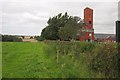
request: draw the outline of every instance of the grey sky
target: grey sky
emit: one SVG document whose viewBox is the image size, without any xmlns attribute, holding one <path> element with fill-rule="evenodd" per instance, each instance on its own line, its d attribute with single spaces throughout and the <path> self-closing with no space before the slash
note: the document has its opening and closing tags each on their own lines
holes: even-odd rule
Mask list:
<svg viewBox="0 0 120 80">
<path fill-rule="evenodd" d="M 94 25 L 95 33 L 115 33 L 115 22 L 118 18 L 118 0 L 116 0 L 113 2 L 83 2 L 76 0 L 70 0 L 72 1 L 65 0 L 67 1 L 59 0 L 4 0 L 2 3 L 2 11 L 0 14 L 2 14 L 2 33 L 4 34 L 8 34 L 25 35 L 40 35 L 42 29 L 47 25 L 47 19 L 48 21 L 49 17 L 52 17 L 62 12 L 63 13 L 68 12 L 69 15 L 74 16 L 78 16 L 82 18 L 83 20 L 83 11 L 85 7 L 89 7 L 93 9 L 94 11 Z M 110 0 L 112 1 L 114 0 Z"/>
<path fill-rule="evenodd" d="M 119 0 L 118 7 L 118 19 L 120 22 L 120 2 Z"/>
</svg>

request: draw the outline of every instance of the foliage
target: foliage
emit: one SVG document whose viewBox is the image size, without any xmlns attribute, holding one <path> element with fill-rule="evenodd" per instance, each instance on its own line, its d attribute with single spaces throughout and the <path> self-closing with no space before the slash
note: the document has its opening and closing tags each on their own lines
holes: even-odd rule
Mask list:
<svg viewBox="0 0 120 80">
<path fill-rule="evenodd" d="M 48 23 L 47 21 L 48 25 L 42 30 L 41 34 L 41 38 L 43 39 L 50 40 L 60 40 L 58 39 L 65 40 L 69 40 L 70 38 L 73 39 L 75 38 L 72 38 L 76 36 L 76 34 L 81 27 L 82 23 L 80 18 L 78 17 L 73 17 L 68 15 L 67 12 L 63 15 L 61 14 L 63 13 L 57 14 L 59 15 L 52 17 L 54 18 L 49 18 Z"/>
<path fill-rule="evenodd" d="M 114 78 L 118 77 L 118 54 L 117 45 L 114 43 L 99 43 L 101 44 L 96 43 L 92 43 L 78 42 L 69 42 L 65 41 L 61 42 L 62 41 L 58 42 L 46 42 L 50 45 L 54 45 L 53 44 L 55 45 L 53 49 L 53 50 L 57 52 L 52 52 L 53 53 L 48 55 L 54 57 L 56 53 L 56 58 L 55 58 L 57 61 L 57 53 L 59 54 L 58 61 L 58 62 L 62 60 L 62 62 L 64 62 L 63 60 L 63 56 L 70 55 L 68 56 L 72 58 L 70 59 L 79 60 L 77 61 L 82 60 L 85 64 L 86 62 L 85 66 L 86 65 L 88 70 L 90 70 L 90 73 L 89 71 L 91 77 L 95 77 L 102 78 L 100 77 L 107 78 Z M 74 66 L 74 60 L 73 62 L 73 68 Z M 54 53 L 54 55 L 52 54 Z M 62 59 L 61 57 L 62 55 Z M 78 67 L 77 69 L 79 69 Z"/>
<path fill-rule="evenodd" d="M 35 36 L 35 39 L 39 41 L 43 41 L 45 39 L 40 36 Z"/>
<path fill-rule="evenodd" d="M 66 12 L 65 15 L 62 16 L 62 13 L 61 13 L 59 14 L 58 15 L 53 17 L 54 18 L 49 18 L 48 23 L 47 21 L 48 25 L 49 26 L 47 26 L 43 29 L 41 33 L 41 37 L 42 37 L 49 40 L 55 40 L 59 39 L 58 31 L 61 26 L 62 28 L 67 21 L 68 20 L 68 16 Z"/>
<path fill-rule="evenodd" d="M 2 35 L 2 41 L 5 42 L 10 42 L 8 41 L 13 42 L 21 42 L 23 40 L 17 37 L 18 36 L 6 35 Z"/>
<path fill-rule="evenodd" d="M 82 23 L 80 22 L 80 18 L 78 17 L 71 17 L 65 25 L 65 26 L 60 28 L 59 32 L 59 36 L 61 40 L 69 40 L 74 39 L 75 41 L 76 37 L 76 36 L 78 32 L 81 28 L 82 27 Z"/>
<path fill-rule="evenodd" d="M 93 52 L 93 54 L 95 54 L 92 59 L 90 65 L 93 71 L 100 72 L 105 75 L 105 76 L 110 78 L 110 77 L 114 78 L 112 77 L 118 77 L 118 67 L 117 69 L 118 65 L 118 61 L 117 63 L 118 59 L 118 56 L 117 45 L 112 43 L 108 43 L 106 44 L 101 44 L 101 46 L 97 47 Z"/>
</svg>

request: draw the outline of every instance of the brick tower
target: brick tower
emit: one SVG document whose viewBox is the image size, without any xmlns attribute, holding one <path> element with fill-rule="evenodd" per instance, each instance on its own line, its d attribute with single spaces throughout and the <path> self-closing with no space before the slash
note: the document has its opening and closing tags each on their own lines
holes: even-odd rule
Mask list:
<svg viewBox="0 0 120 80">
<path fill-rule="evenodd" d="M 87 42 L 94 41 L 95 40 L 94 35 L 93 22 L 93 10 L 87 7 L 84 9 L 84 24 L 81 31 L 82 31 L 80 35 L 80 41 L 89 41 Z"/>
</svg>

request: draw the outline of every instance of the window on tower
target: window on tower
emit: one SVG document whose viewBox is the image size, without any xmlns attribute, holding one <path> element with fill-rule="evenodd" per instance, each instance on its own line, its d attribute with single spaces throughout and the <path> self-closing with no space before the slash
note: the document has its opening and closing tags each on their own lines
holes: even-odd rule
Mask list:
<svg viewBox="0 0 120 80">
<path fill-rule="evenodd" d="M 89 21 L 89 25 L 90 24 L 93 22 Z"/>
</svg>

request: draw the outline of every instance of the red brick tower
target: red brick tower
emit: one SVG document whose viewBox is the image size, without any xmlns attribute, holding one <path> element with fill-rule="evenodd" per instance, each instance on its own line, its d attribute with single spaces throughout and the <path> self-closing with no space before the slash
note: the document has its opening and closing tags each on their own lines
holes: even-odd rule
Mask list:
<svg viewBox="0 0 120 80">
<path fill-rule="evenodd" d="M 93 22 L 93 10 L 87 7 L 84 9 L 84 26 L 82 28 L 82 32 L 80 36 L 80 41 L 94 41 L 95 37 L 94 39 L 94 35 Z"/>
</svg>

